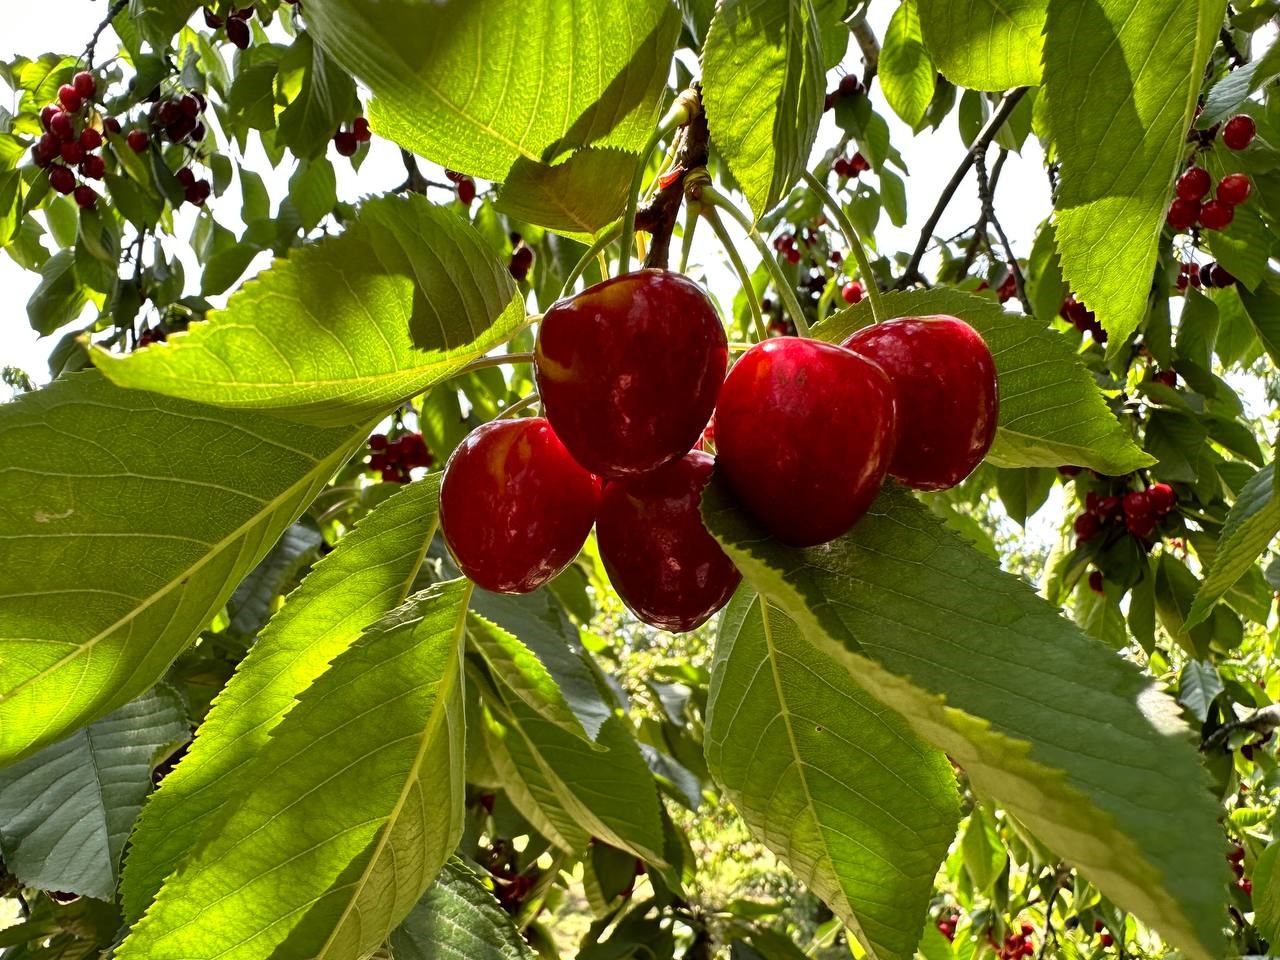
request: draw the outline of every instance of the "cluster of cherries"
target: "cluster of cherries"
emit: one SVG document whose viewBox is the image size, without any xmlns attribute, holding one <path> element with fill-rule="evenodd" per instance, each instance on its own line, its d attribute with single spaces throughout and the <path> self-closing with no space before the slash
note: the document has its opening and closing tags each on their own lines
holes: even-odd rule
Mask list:
<svg viewBox="0 0 1280 960">
<path fill-rule="evenodd" d="M 92 208 L 99 196 L 89 183 L 77 181 L 76 171 L 86 180 L 101 180 L 106 170 L 104 158 L 96 152 L 104 142 L 103 131 L 90 124 L 90 107 L 97 93 L 97 81 L 91 72 L 82 71 L 75 74 L 71 83 L 62 85 L 58 92 L 58 102 L 44 107 L 40 115 L 43 132 L 32 149 L 32 159 L 36 165 L 47 170 L 51 187 L 60 194 L 71 195 L 81 208 Z M 103 128 L 118 133 L 119 125 L 110 119 Z"/>
<path fill-rule="evenodd" d="M 1232 173 L 1225 176 L 1214 186 L 1211 175 L 1206 169 L 1193 164 L 1179 176 L 1175 188 L 1175 197 L 1167 211 L 1166 221 L 1175 231 L 1185 231 L 1198 224 L 1206 229 L 1223 230 L 1233 221 L 1235 207 L 1246 201 L 1251 191 L 1251 182 L 1246 174 Z M 1256 134 L 1256 124 L 1249 115 L 1239 114 L 1229 119 L 1222 127 L 1221 135 L 1224 145 L 1233 150 L 1239 151 L 1247 147 Z M 1212 189 L 1214 193 L 1214 199 L 1204 200 Z"/>
<path fill-rule="evenodd" d="M 1225 856 L 1236 879 L 1236 887 L 1251 897 L 1253 886 L 1251 879 L 1245 877 L 1245 873 L 1243 861 L 1245 857 L 1245 851 L 1242 845 L 1236 844 Z"/>
<path fill-rule="evenodd" d="M 741 576 L 702 524 L 699 500 L 714 466 L 738 502 L 774 537 L 795 547 L 823 544 L 847 532 L 866 512 L 888 473 L 915 489 L 940 490 L 957 484 L 978 465 L 994 438 L 998 402 L 995 365 L 986 344 L 973 328 L 954 316 L 912 317 L 886 321 L 857 331 L 842 345 L 788 336 L 766 339 L 747 350 L 727 374 L 727 339 L 712 302 L 700 287 L 678 273 L 649 269 L 616 277 L 554 304 L 542 318 L 535 350 L 535 376 L 546 416 L 493 421 L 471 432 L 445 466 L 441 495 L 441 530 L 461 570 L 482 588 L 509 593 L 530 592 L 562 571 L 578 553 L 594 523 L 604 569 L 624 603 L 644 622 L 672 631 L 696 628 L 725 604 Z"/>
<path fill-rule="evenodd" d="M 1189 261 L 1180 263 L 1178 277 L 1175 284 L 1177 290 L 1182 293 L 1189 287 L 1198 288 L 1226 288 L 1236 284 L 1236 278 L 1218 263 L 1212 261 L 1202 265 Z"/>
<path fill-rule="evenodd" d="M 477 187 L 473 179 L 456 171 L 445 169 L 445 178 L 455 185 L 459 202 L 468 207 L 475 200 L 477 193 Z"/>
<path fill-rule="evenodd" d="M 217 14 L 211 8 L 205 8 L 203 12 L 206 25 L 213 30 L 224 28 L 228 40 L 240 50 L 246 49 L 251 41 L 251 32 L 248 22 L 255 15 L 255 8 L 251 5 L 246 7 L 233 10 L 229 16 L 225 18 Z M 285 0 L 291 4 L 296 4 L 299 0 Z"/>
<path fill-rule="evenodd" d="M 176 144 L 187 142 L 198 143 L 204 139 L 206 131 L 202 118 L 207 102 L 198 90 L 183 95 L 166 98 L 158 101 L 153 105 L 150 115 L 152 130 L 158 138 Z M 141 152 L 131 139 L 130 146 L 137 152 Z M 137 141 L 145 149 L 147 139 Z"/>
<path fill-rule="evenodd" d="M 1095 919 L 1094 924 L 1094 932 L 1099 934 L 1099 942 L 1101 947 L 1108 948 L 1112 946 L 1114 942 L 1114 938 L 1112 934 L 1106 931 L 1104 922 L 1100 919 Z"/>
<path fill-rule="evenodd" d="M 1172 487 L 1164 483 L 1156 483 L 1142 490 L 1131 490 L 1122 494 L 1102 495 L 1092 490 L 1086 495 L 1085 510 L 1075 518 L 1074 527 L 1078 544 L 1083 544 L 1095 538 L 1109 526 L 1123 525 L 1126 531 L 1149 548 L 1152 535 L 1159 524 L 1174 508 L 1177 497 Z"/>
<path fill-rule="evenodd" d="M 1096 343 L 1105 344 L 1108 338 L 1107 334 L 1093 312 L 1072 296 L 1068 296 L 1063 302 L 1058 315 L 1082 332 L 1088 332 Z"/>
<path fill-rule="evenodd" d="M 957 927 L 960 919 L 959 914 L 952 913 L 940 917 L 936 922 L 936 927 L 941 934 L 950 942 L 954 941 Z"/>
<path fill-rule="evenodd" d="M 1029 923 L 1023 922 L 1018 930 L 1011 930 L 1004 936 L 1002 944 L 996 944 L 992 935 L 988 933 L 988 940 L 990 945 L 997 953 L 999 960 L 1018 960 L 1023 957 L 1030 957 L 1035 955 L 1036 949 L 1032 940 L 1035 928 Z"/>
<path fill-rule="evenodd" d="M 851 158 L 840 156 L 833 162 L 832 169 L 838 176 L 845 178 L 857 177 L 862 172 L 870 170 L 870 164 L 861 152 L 855 152 Z"/>
<path fill-rule="evenodd" d="M 410 471 L 416 467 L 429 468 L 434 462 L 434 457 L 428 448 L 421 433 L 405 433 L 394 440 L 381 433 L 371 435 L 368 442 L 370 453 L 367 463 L 368 469 L 379 474 L 384 482 L 407 483 L 411 480 Z"/>
<path fill-rule="evenodd" d="M 371 141 L 372 135 L 368 120 L 362 116 L 357 116 L 352 122 L 349 129 L 338 128 L 332 139 L 335 148 L 339 155 L 346 157 L 351 157 L 356 153 L 360 144 Z"/>
</svg>

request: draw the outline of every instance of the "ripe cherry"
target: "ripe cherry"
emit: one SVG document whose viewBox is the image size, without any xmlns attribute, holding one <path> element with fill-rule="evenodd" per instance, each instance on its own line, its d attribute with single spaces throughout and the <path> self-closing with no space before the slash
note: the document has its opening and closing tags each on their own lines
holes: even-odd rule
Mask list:
<svg viewBox="0 0 1280 960">
<path fill-rule="evenodd" d="M 1164 483 L 1157 483 L 1150 486 L 1147 490 L 1147 495 L 1155 512 L 1163 516 L 1172 510 L 1176 502 L 1176 495 L 1171 486 Z"/>
<path fill-rule="evenodd" d="M 1170 227 L 1178 231 L 1184 231 L 1194 226 L 1200 216 L 1201 206 L 1198 201 L 1178 198 L 1171 203 L 1167 213 L 1167 221 Z"/>
<path fill-rule="evenodd" d="M 847 74 L 840 79 L 838 86 L 839 94 L 843 96 L 851 96 L 857 94 L 861 89 L 861 83 L 859 79 L 852 74 Z"/>
<path fill-rule="evenodd" d="M 703 525 L 699 508 L 701 494 L 712 472 L 714 459 L 702 451 L 691 451 L 680 459 L 647 474 L 608 482 L 604 489 L 597 521 L 597 536 L 601 558 L 614 588 L 629 608 L 646 624 L 675 632 L 687 631 L 699 626 L 726 603 L 742 577 Z"/>
<path fill-rule="evenodd" d="M 879 366 L 849 349 L 809 339 L 780 337 L 759 343 L 743 354 L 726 378 L 716 408 L 716 459 L 737 499 L 779 540 L 799 547 L 824 543 L 845 533 L 865 512 L 880 489 L 897 441 L 898 423 L 894 386 Z"/>
<path fill-rule="evenodd" d="M 895 319 L 863 328 L 845 341 L 845 346 L 875 362 L 887 373 L 897 390 L 899 438 L 889 473 L 909 486 L 926 491 L 950 488 L 968 476 L 988 452 L 995 436 L 998 410 L 997 374 L 991 352 L 977 331 L 959 318 L 943 315 Z"/>
<path fill-rule="evenodd" d="M 80 171 L 83 176 L 90 179 L 102 179 L 105 173 L 105 160 L 100 156 L 94 155 L 86 157 L 80 166 Z"/>
<path fill-rule="evenodd" d="M 1220 264 L 1214 263 L 1211 268 L 1211 274 L 1212 286 L 1219 288 L 1225 288 L 1231 286 L 1236 282 L 1236 278 L 1225 269 Z"/>
<path fill-rule="evenodd" d="M 54 190 L 63 195 L 70 194 L 75 189 L 76 183 L 75 176 L 69 168 L 59 165 L 55 165 L 49 169 L 49 181 Z"/>
<path fill-rule="evenodd" d="M 1100 945 L 1104 948 L 1108 948 L 1112 946 L 1114 942 L 1114 937 L 1109 933 L 1103 932 L 1099 938 Z"/>
<path fill-rule="evenodd" d="M 121 124 L 115 117 L 108 117 L 103 120 L 104 132 L 111 134 L 119 134 L 121 131 Z"/>
<path fill-rule="evenodd" d="M 363 116 L 357 116 L 352 123 L 352 132 L 358 142 L 368 142 L 372 136 L 368 119 Z"/>
<path fill-rule="evenodd" d="M 94 128 L 89 127 L 82 131 L 79 140 L 80 144 L 84 150 L 89 151 L 98 149 L 102 144 L 103 138 L 101 132 Z"/>
<path fill-rule="evenodd" d="M 1207 229 L 1219 230 L 1223 229 L 1233 221 L 1234 211 L 1232 206 L 1219 200 L 1211 200 L 1200 208 L 1200 223 Z"/>
<path fill-rule="evenodd" d="M 1243 150 L 1251 143 L 1256 133 L 1256 124 L 1252 117 L 1245 114 L 1238 114 L 1228 119 L 1222 129 L 1222 140 L 1227 147 L 1233 150 Z"/>
<path fill-rule="evenodd" d="M 85 151 L 78 140 L 71 140 L 61 144 L 60 155 L 63 161 L 72 165 L 79 163 L 83 159 Z"/>
<path fill-rule="evenodd" d="M 727 365 L 727 340 L 713 305 L 701 287 L 678 273 L 647 269 L 605 281 L 551 306 L 542 319 L 535 350 L 536 378 L 547 416 L 564 444 L 578 461 L 598 476 L 614 478 L 647 472 L 681 457 L 691 449 L 711 416 Z"/>
<path fill-rule="evenodd" d="M 1125 520 L 1126 528 L 1130 534 L 1140 539 L 1148 539 L 1156 527 L 1157 519 L 1149 514 L 1127 514 Z"/>
<path fill-rule="evenodd" d="M 1233 173 L 1222 178 L 1216 189 L 1216 199 L 1222 202 L 1234 206 L 1245 202 L 1251 191 L 1251 183 L 1249 177 L 1242 173 Z"/>
<path fill-rule="evenodd" d="M 469 206 L 474 201 L 477 191 L 475 181 L 469 177 L 464 177 L 457 182 L 457 190 L 458 200 L 465 206 Z"/>
<path fill-rule="evenodd" d="M 93 188 L 87 185 L 80 185 L 74 189 L 74 199 L 78 206 L 82 208 L 90 208 L 94 206 L 98 198 L 96 193 Z"/>
<path fill-rule="evenodd" d="M 1191 167 L 1178 178 L 1175 190 L 1177 197 L 1186 200 L 1199 201 L 1208 193 L 1212 185 L 1211 177 L 1208 171 L 1200 167 Z"/>
<path fill-rule="evenodd" d="M 46 131 L 50 131 L 50 123 L 53 117 L 62 112 L 59 106 L 50 104 L 41 109 L 40 120 L 42 128 Z"/>
<path fill-rule="evenodd" d="M 1101 529 L 1101 521 L 1095 513 L 1087 512 L 1078 515 L 1074 522 L 1074 530 L 1076 534 L 1078 543 L 1084 543 L 1092 539 Z"/>
<path fill-rule="evenodd" d="M 83 107 L 83 99 L 74 86 L 70 84 L 63 84 L 58 91 L 58 98 L 64 110 L 69 113 L 76 113 Z"/>
<path fill-rule="evenodd" d="M 70 141 L 75 137 L 74 124 L 71 116 L 66 111 L 59 111 L 51 117 L 49 125 L 50 132 L 61 141 Z"/>
<path fill-rule="evenodd" d="M 1149 516 L 1152 512 L 1152 504 L 1147 494 L 1142 491 L 1130 491 L 1123 496 L 1123 511 L 1128 516 Z"/>
<path fill-rule="evenodd" d="M 860 302 L 863 297 L 863 289 L 860 283 L 856 281 L 851 281 L 844 286 L 842 290 L 842 296 L 846 303 L 853 304 Z"/>
<path fill-rule="evenodd" d="M 226 22 L 226 33 L 228 38 L 238 49 L 243 50 L 249 46 L 251 35 L 250 28 L 244 20 L 234 17 Z"/>
<path fill-rule="evenodd" d="M 72 86 L 75 92 L 84 100 L 91 101 L 95 96 L 97 91 L 96 80 L 92 73 L 85 71 L 81 71 L 74 75 L 72 82 Z"/>
<path fill-rule="evenodd" d="M 358 142 L 354 134 L 349 131 L 338 131 L 333 138 L 336 151 L 342 156 L 347 157 L 351 157 L 357 152 L 358 146 Z"/>
<path fill-rule="evenodd" d="M 599 481 L 575 462 L 544 417 L 491 421 L 474 430 L 453 452 L 444 469 L 440 498 L 441 530 L 461 571 L 482 588 L 503 593 L 527 593 L 559 574 L 577 555 L 595 521 L 601 493 Z"/>
<path fill-rule="evenodd" d="M 1176 371 L 1170 369 L 1159 371 L 1152 375 L 1152 380 L 1170 388 L 1176 387 L 1177 381 L 1177 376 Z"/>
<path fill-rule="evenodd" d="M 149 138 L 146 132 L 136 129 L 129 131 L 126 137 L 126 142 L 130 149 L 136 153 L 141 153 L 145 151 L 149 144 Z"/>
<path fill-rule="evenodd" d="M 1095 570 L 1090 573 L 1088 580 L 1088 584 L 1092 592 L 1099 594 L 1104 594 L 1104 584 L 1102 572 Z"/>
</svg>

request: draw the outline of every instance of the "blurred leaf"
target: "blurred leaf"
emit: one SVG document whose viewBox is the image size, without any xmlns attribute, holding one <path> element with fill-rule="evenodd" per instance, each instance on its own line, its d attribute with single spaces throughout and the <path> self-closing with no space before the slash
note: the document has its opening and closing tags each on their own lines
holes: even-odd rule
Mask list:
<svg viewBox="0 0 1280 960">
<path fill-rule="evenodd" d="M 1013 87 L 1039 85 L 1041 78 L 1041 53 L 1048 0 L 918 0 L 923 38 L 939 71 L 956 85 L 978 90 L 1003 91 Z"/>
<path fill-rule="evenodd" d="M 311 231 L 332 211 L 337 202 L 336 177 L 334 168 L 327 158 L 322 157 L 314 160 L 301 162 L 289 182 L 289 196 L 300 217 L 304 231 Z"/>
<path fill-rule="evenodd" d="M 1178 702 L 1188 709 L 1201 723 L 1205 723 L 1212 702 L 1224 689 L 1221 678 L 1212 663 L 1188 660 L 1184 665 L 1179 675 L 1178 684 Z"/>
<path fill-rule="evenodd" d="M 908 126 L 915 128 L 920 124 L 933 97 L 935 86 L 935 68 L 924 43 L 916 0 L 904 0 L 893 13 L 886 31 L 879 59 L 878 74 L 885 98 L 894 111 Z"/>
<path fill-rule="evenodd" d="M 324 540 L 318 532 L 300 523 L 295 523 L 287 529 L 268 554 L 239 584 L 227 604 L 229 623 L 227 629 L 234 635 L 247 638 L 252 637 L 266 624 L 272 613 L 272 603 L 300 567 L 314 558 Z"/>
<path fill-rule="evenodd" d="M 33 329 L 43 335 L 48 335 L 75 319 L 88 301 L 87 291 L 82 287 L 76 274 L 74 252 L 65 249 L 59 251 L 47 260 L 41 269 L 41 279 L 27 304 L 28 318 Z"/>
<path fill-rule="evenodd" d="M 509 916 L 486 887 L 480 874 L 456 857 L 447 861 L 435 882 L 388 938 L 396 960 L 437 960 L 452 956 L 469 960 L 533 960 L 534 955 Z"/>
<path fill-rule="evenodd" d="M 1231 586 L 1254 565 L 1280 531 L 1280 501 L 1273 484 L 1275 464 L 1257 473 L 1241 491 L 1230 511 L 1219 538 L 1213 562 L 1197 592 L 1186 622 L 1187 629 L 1202 622 Z"/>
</svg>

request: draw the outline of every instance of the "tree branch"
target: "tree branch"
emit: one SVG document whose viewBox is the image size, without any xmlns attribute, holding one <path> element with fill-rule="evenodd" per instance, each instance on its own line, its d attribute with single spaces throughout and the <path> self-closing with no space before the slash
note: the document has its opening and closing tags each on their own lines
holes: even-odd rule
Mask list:
<svg viewBox="0 0 1280 960">
<path fill-rule="evenodd" d="M 419 169 L 416 159 L 410 151 L 402 148 L 400 152 L 407 175 L 407 180 L 392 192 L 397 193 L 411 192 L 425 195 L 428 182 Z"/>
<path fill-rule="evenodd" d="M 1027 316 L 1033 315 L 1033 309 L 1026 294 L 1024 278 L 1007 236 L 995 214 L 993 203 L 993 185 L 989 182 L 986 166 L 986 147 L 975 158 L 979 197 L 982 207 L 983 219 L 993 227 L 1000 241 L 1006 257 L 1008 266 L 1013 275 L 1017 295 Z M 998 164 L 1004 159 L 1002 154 Z"/>
<path fill-rule="evenodd" d="M 1280 727 L 1280 704 L 1272 704 L 1259 709 L 1240 719 L 1225 723 L 1204 740 L 1200 751 L 1205 752 L 1224 746 L 1231 733 L 1243 728 L 1265 736 L 1270 734 Z"/>
<path fill-rule="evenodd" d="M 129 0 L 114 0 L 109 8 L 105 17 L 96 27 L 88 43 L 82 56 L 86 63 L 87 67 L 92 68 L 97 43 L 101 35 L 111 23 L 117 15 L 127 7 Z"/>
<path fill-rule="evenodd" d="M 869 90 L 869 85 L 877 72 L 880 52 L 880 45 L 872 30 L 867 22 L 864 14 L 851 27 L 851 31 L 858 44 L 863 56 L 864 68 L 862 83 L 864 90 Z"/>
<path fill-rule="evenodd" d="M 688 171 L 706 166 L 708 159 L 709 135 L 705 115 L 701 108 L 701 87 L 695 83 L 692 88 L 698 96 L 699 110 L 678 133 L 673 174 L 652 199 L 636 213 L 635 229 L 650 234 L 651 241 L 644 263 L 644 267 L 668 268 L 671 238 L 684 196 L 684 180 Z"/>
<path fill-rule="evenodd" d="M 896 285 L 896 289 L 904 289 L 912 283 L 923 283 L 924 279 L 919 272 L 920 264 L 938 223 L 958 188 L 979 154 L 984 152 L 996 134 L 1010 116 L 1028 88 L 1014 89 L 1006 94 L 995 112 L 982 129 L 943 191 L 934 209 L 922 229 L 920 237 L 902 276 Z"/>
</svg>

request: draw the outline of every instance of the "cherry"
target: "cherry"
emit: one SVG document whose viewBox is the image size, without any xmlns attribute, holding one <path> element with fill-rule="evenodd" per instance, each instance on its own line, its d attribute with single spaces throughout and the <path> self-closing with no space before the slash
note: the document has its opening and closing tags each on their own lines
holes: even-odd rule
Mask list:
<svg viewBox="0 0 1280 960">
<path fill-rule="evenodd" d="M 1128 516 L 1149 516 L 1152 512 L 1152 505 L 1147 494 L 1142 491 L 1130 491 L 1123 496 L 1123 511 Z"/>
<path fill-rule="evenodd" d="M 336 151 L 342 156 L 347 157 L 353 156 L 357 151 L 359 145 L 354 133 L 347 131 L 338 131 L 333 138 Z"/>
<path fill-rule="evenodd" d="M 106 117 L 103 122 L 104 129 L 106 133 L 115 134 L 121 133 L 121 124 L 115 117 Z"/>
<path fill-rule="evenodd" d="M 848 178 L 852 172 L 852 168 L 850 162 L 844 156 L 840 156 L 833 162 L 832 169 L 837 175 L 844 178 Z"/>
<path fill-rule="evenodd" d="M 682 458 L 649 473 L 606 483 L 600 505 L 597 532 L 600 554 L 610 580 L 620 597 L 639 619 L 652 626 L 676 632 L 689 631 L 702 624 L 728 601 L 742 577 L 703 525 L 699 508 L 701 493 L 712 473 L 714 458 L 700 451 L 691 451 Z"/>
<path fill-rule="evenodd" d="M 879 366 L 849 349 L 813 340 L 786 336 L 758 343 L 741 356 L 726 378 L 716 408 L 716 443 L 718 464 L 738 500 L 779 540 L 799 547 L 825 543 L 845 533 L 865 512 L 880 489 L 897 441 L 898 423 L 894 386 Z"/>
<path fill-rule="evenodd" d="M 186 187 L 184 193 L 186 201 L 197 206 L 203 206 L 211 194 L 211 185 L 207 180 L 201 179 Z"/>
<path fill-rule="evenodd" d="M 1175 190 L 1177 197 L 1186 200 L 1199 201 L 1208 193 L 1212 185 L 1210 174 L 1203 168 L 1193 166 L 1184 172 L 1177 180 Z"/>
<path fill-rule="evenodd" d="M 105 162 L 101 156 L 94 155 L 85 158 L 80 167 L 80 171 L 82 175 L 90 179 L 102 179 L 105 173 Z"/>
<path fill-rule="evenodd" d="M 63 84 L 58 91 L 58 99 L 65 111 L 73 114 L 79 112 L 83 105 L 83 99 L 74 86 L 70 84 Z"/>
<path fill-rule="evenodd" d="M 1097 594 L 1104 594 L 1103 577 L 1101 571 L 1094 570 L 1090 574 L 1088 580 L 1088 584 L 1091 590 Z"/>
<path fill-rule="evenodd" d="M 1176 387 L 1177 377 L 1175 370 L 1162 370 L 1152 375 L 1152 380 L 1165 386 L 1172 388 Z"/>
<path fill-rule="evenodd" d="M 1213 287 L 1224 288 L 1231 286 L 1236 282 L 1236 278 L 1219 264 L 1215 263 L 1211 267 L 1211 278 Z"/>
<path fill-rule="evenodd" d="M 1199 216 L 1201 224 L 1207 229 L 1222 230 L 1232 222 L 1234 214 L 1232 206 L 1220 200 L 1211 200 L 1201 207 Z"/>
<path fill-rule="evenodd" d="M 249 46 L 251 35 L 250 28 L 244 20 L 238 18 L 238 11 L 237 16 L 227 21 L 226 26 L 226 33 L 228 38 L 238 49 L 243 50 Z"/>
<path fill-rule="evenodd" d="M 840 79 L 838 86 L 838 91 L 841 96 L 851 96 L 857 94 L 862 88 L 860 80 L 852 74 L 847 74 Z"/>
<path fill-rule="evenodd" d="M 1078 543 L 1084 543 L 1092 539 L 1101 530 L 1101 522 L 1097 514 L 1086 512 L 1077 516 L 1074 522 L 1074 530 L 1076 534 Z"/>
<path fill-rule="evenodd" d="M 1201 206 L 1198 201 L 1178 198 L 1171 203 L 1167 213 L 1167 221 L 1170 227 L 1178 231 L 1184 231 L 1194 226 L 1201 213 Z"/>
<path fill-rule="evenodd" d="M 1150 486 L 1146 492 L 1154 512 L 1163 515 L 1169 513 L 1173 508 L 1176 502 L 1176 495 L 1171 486 L 1164 483 L 1157 483 Z"/>
<path fill-rule="evenodd" d="M 1251 896 L 1253 887 L 1251 879 L 1241 877 L 1237 882 L 1236 885 L 1240 890 L 1244 892 L 1246 896 Z"/>
<path fill-rule="evenodd" d="M 216 29 L 222 26 L 224 22 L 223 18 L 207 7 L 203 11 L 204 19 L 207 26 L 211 29 Z"/>
<path fill-rule="evenodd" d="M 794 246 L 789 248 L 785 251 L 784 255 L 789 264 L 795 265 L 799 263 L 802 257 L 802 255 L 798 249 Z"/>
<path fill-rule="evenodd" d="M 1227 147 L 1233 150 L 1244 150 L 1252 141 L 1256 133 L 1256 124 L 1252 117 L 1244 114 L 1238 114 L 1228 119 L 1222 129 L 1222 140 Z"/>
<path fill-rule="evenodd" d="M 476 196 L 476 186 L 475 181 L 468 177 L 464 177 L 457 182 L 457 193 L 459 201 L 465 206 L 469 206 L 474 200 Z"/>
<path fill-rule="evenodd" d="M 1081 472 L 1082 468 L 1075 465 L 1062 465 L 1057 468 L 1057 472 L 1061 475 L 1067 477 L 1075 477 Z"/>
<path fill-rule="evenodd" d="M 1126 528 L 1130 534 L 1140 539 L 1146 539 L 1150 537 L 1155 528 L 1157 520 L 1149 514 L 1134 514 L 1126 514 L 1125 522 Z"/>
<path fill-rule="evenodd" d="M 49 125 L 50 132 L 61 141 L 70 141 L 75 137 L 74 124 L 71 116 L 66 111 L 58 111 L 51 117 Z"/>
<path fill-rule="evenodd" d="M 522 281 L 526 278 L 534 260 L 534 253 L 530 247 L 521 245 L 512 252 L 509 264 L 509 273 L 518 281 Z"/>
<path fill-rule="evenodd" d="M 61 143 L 52 133 L 44 133 L 33 147 L 34 159 L 38 166 L 46 166 L 56 157 L 60 156 Z"/>
<path fill-rule="evenodd" d="M 614 478 L 647 472 L 686 454 L 696 443 L 714 408 L 727 363 L 727 340 L 712 302 L 700 286 L 678 273 L 648 269 L 610 279 L 552 305 L 542 320 L 535 350 L 536 377 L 546 414 L 564 444 L 578 461 L 598 476 Z"/>
<path fill-rule="evenodd" d="M 145 151 L 149 144 L 149 138 L 146 132 L 136 129 L 129 131 L 126 137 L 126 142 L 130 149 L 137 153 L 141 153 Z"/>
<path fill-rule="evenodd" d="M 60 155 L 63 161 L 73 165 L 78 163 L 83 159 L 85 151 L 78 140 L 71 140 L 61 144 Z"/>
<path fill-rule="evenodd" d="M 915 489 L 938 490 L 954 486 L 969 475 L 987 453 L 995 437 L 998 408 L 997 372 L 989 349 L 977 331 L 957 317 L 940 315 L 894 319 L 861 329 L 847 340 L 844 345 L 879 365 L 889 376 L 897 390 L 899 438 L 889 473 Z"/>
<path fill-rule="evenodd" d="M 46 131 L 50 131 L 50 124 L 53 117 L 62 112 L 59 106 L 52 104 L 48 104 L 42 109 L 40 115 L 40 120 L 42 128 Z"/>
<path fill-rule="evenodd" d="M 444 469 L 440 497 L 441 531 L 461 571 L 482 588 L 504 593 L 525 593 L 537 588 L 561 572 L 578 554 L 595 520 L 601 493 L 599 481 L 573 460 L 545 417 L 492 421 L 477 428 L 455 449 Z"/>
<path fill-rule="evenodd" d="M 851 281 L 844 286 L 842 290 L 842 296 L 846 303 L 853 304 L 860 302 L 863 297 L 863 290 L 861 284 L 856 281 Z"/>
<path fill-rule="evenodd" d="M 1233 173 L 1222 178 L 1217 187 L 1216 192 L 1217 200 L 1233 206 L 1243 203 L 1248 197 L 1251 191 L 1251 183 L 1249 177 L 1242 173 Z"/>
<path fill-rule="evenodd" d="M 198 122 L 191 128 L 190 137 L 193 141 L 198 142 L 203 141 L 206 131 L 204 124 Z"/>
<path fill-rule="evenodd" d="M 49 181 L 54 190 L 63 195 L 72 193 L 76 185 L 75 176 L 69 168 L 59 165 L 55 165 L 49 169 Z"/>
<path fill-rule="evenodd" d="M 74 199 L 78 206 L 82 208 L 90 208 L 94 206 L 98 198 L 96 193 L 89 185 L 80 185 L 74 189 Z"/>
<path fill-rule="evenodd" d="M 359 116 L 354 119 L 352 126 L 352 131 L 355 137 L 358 142 L 368 142 L 372 138 L 369 122 L 364 116 Z"/>
<path fill-rule="evenodd" d="M 80 71 L 74 75 L 72 82 L 72 86 L 75 92 L 82 98 L 87 101 L 91 101 L 96 94 L 97 90 L 96 80 L 92 73 L 88 71 Z"/>
<path fill-rule="evenodd" d="M 1101 519 L 1105 519 L 1118 516 L 1123 511 L 1123 498 L 1117 495 L 1110 495 L 1099 499 L 1095 512 Z"/>
<path fill-rule="evenodd" d="M 191 94 L 186 94 L 178 101 L 179 107 L 186 116 L 193 120 L 197 118 L 201 110 L 200 102 Z"/>
<path fill-rule="evenodd" d="M 1112 946 L 1114 942 L 1114 937 L 1109 933 L 1103 933 L 1100 934 L 1099 941 L 1103 948 L 1108 948 Z"/>
<path fill-rule="evenodd" d="M 86 128 L 80 135 L 79 142 L 83 149 L 87 151 L 96 150 L 102 145 L 103 139 L 101 132 L 93 128 Z"/>
<path fill-rule="evenodd" d="M 190 167 L 185 167 L 178 170 L 175 174 L 175 180 L 185 188 L 194 185 L 195 181 L 194 171 Z"/>
<path fill-rule="evenodd" d="M 867 171 L 871 169 L 871 165 L 861 152 L 856 152 L 850 162 L 852 171 L 855 175 L 861 172 Z"/>
</svg>

